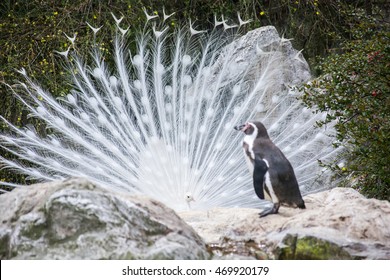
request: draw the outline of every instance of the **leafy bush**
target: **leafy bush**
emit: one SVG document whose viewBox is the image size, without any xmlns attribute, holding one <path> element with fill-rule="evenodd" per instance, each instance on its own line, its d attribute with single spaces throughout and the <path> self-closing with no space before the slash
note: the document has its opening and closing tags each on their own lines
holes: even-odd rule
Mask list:
<svg viewBox="0 0 390 280">
<path fill-rule="evenodd" d="M 351 183 L 360 191 L 369 197 L 390 200 L 390 49 L 390 31 L 388 24 L 379 25 L 369 20 L 359 24 L 352 32 L 352 40 L 345 42 L 339 52 L 331 55 L 323 60 L 318 70 L 323 74 L 311 84 L 305 85 L 303 101 L 310 106 L 316 106 L 317 110 L 328 113 L 326 120 L 318 125 L 324 125 L 332 120 L 337 120 L 337 141 L 334 145 L 342 145 L 346 147 L 346 160 L 344 166 L 333 164 L 328 166 L 337 172 L 346 182 Z"/>
</svg>

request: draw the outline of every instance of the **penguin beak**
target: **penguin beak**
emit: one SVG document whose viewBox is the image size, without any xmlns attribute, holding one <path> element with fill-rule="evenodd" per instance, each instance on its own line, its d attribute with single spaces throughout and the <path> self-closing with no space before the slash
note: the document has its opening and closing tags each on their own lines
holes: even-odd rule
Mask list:
<svg viewBox="0 0 390 280">
<path fill-rule="evenodd" d="M 241 124 L 243 125 L 238 125 L 233 128 L 238 131 L 243 131 L 244 132 L 247 128 L 247 124 Z"/>
<path fill-rule="evenodd" d="M 238 125 L 234 127 L 235 130 L 240 131 L 245 127 L 245 124 L 241 125 Z"/>
</svg>

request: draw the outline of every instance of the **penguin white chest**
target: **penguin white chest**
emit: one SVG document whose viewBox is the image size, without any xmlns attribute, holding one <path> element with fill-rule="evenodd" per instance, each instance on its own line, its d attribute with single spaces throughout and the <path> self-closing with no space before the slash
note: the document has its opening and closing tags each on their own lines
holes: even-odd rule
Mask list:
<svg viewBox="0 0 390 280">
<path fill-rule="evenodd" d="M 250 157 L 253 161 L 255 159 L 255 155 L 253 151 L 253 146 L 255 138 L 256 140 L 256 135 L 252 134 L 251 135 L 247 135 L 245 136 L 243 141 L 243 145 L 245 152 L 249 158 Z"/>
<path fill-rule="evenodd" d="M 248 166 L 248 168 L 251 174 L 253 174 L 254 166 L 253 167 L 253 162 L 255 158 L 255 153 L 254 155 L 253 147 L 254 141 L 256 137 L 255 135 L 247 135 L 244 137 L 243 144 L 243 148 L 245 156 L 246 161 Z"/>
</svg>

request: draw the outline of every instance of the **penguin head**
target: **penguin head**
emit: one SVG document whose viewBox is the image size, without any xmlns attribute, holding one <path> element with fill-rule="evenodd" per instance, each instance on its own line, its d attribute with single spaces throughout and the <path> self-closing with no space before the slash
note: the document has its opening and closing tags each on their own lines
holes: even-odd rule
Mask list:
<svg viewBox="0 0 390 280">
<path fill-rule="evenodd" d="M 240 131 L 244 132 L 247 135 L 256 135 L 255 138 L 263 137 L 265 138 L 269 138 L 267 131 L 263 124 L 260 122 L 255 121 L 253 122 L 247 122 L 244 124 L 235 126 L 234 129 Z"/>
<path fill-rule="evenodd" d="M 254 124 L 250 122 L 246 122 L 245 124 L 235 126 L 234 129 L 240 131 L 241 131 L 247 135 L 251 135 L 255 132 L 256 128 Z"/>
</svg>

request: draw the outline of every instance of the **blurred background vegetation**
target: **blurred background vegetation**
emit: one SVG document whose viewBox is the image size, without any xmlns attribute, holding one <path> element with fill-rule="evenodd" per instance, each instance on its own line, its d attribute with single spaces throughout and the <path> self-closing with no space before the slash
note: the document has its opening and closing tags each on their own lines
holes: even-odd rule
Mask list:
<svg viewBox="0 0 390 280">
<path fill-rule="evenodd" d="M 86 22 L 96 27 L 115 25 L 111 13 L 118 17 L 125 16 L 120 26 L 130 26 L 129 39 L 135 39 L 136 31 L 141 29 L 145 22 L 144 8 L 150 14 L 162 14 L 163 6 L 167 14 L 175 12 L 171 25 L 179 24 L 191 18 L 197 28 L 207 28 L 213 26 L 215 14 L 219 20 L 222 15 L 232 23 L 237 20 L 237 11 L 245 19 L 253 19 L 247 30 L 266 25 L 274 25 L 285 38 L 293 38 L 293 47 L 302 51 L 313 71 L 313 75 L 319 77 L 316 82 L 306 86 L 304 100 L 308 106 L 317 106 L 317 110 L 329 112 L 329 119 L 339 119 L 337 144 L 346 146 L 349 152 L 344 166 L 328 164 L 340 176 L 370 197 L 390 199 L 389 109 L 389 71 L 390 67 L 389 48 L 390 3 L 386 0 L 301 0 L 294 1 L 282 0 L 172 0 L 168 1 L 154 0 L 110 0 L 106 1 L 92 0 L 1 0 L 0 8 L 0 114 L 17 126 L 24 126 L 31 123 L 44 134 L 44 124 L 35 123 L 12 94 L 6 84 L 14 84 L 18 79 L 17 69 L 25 68 L 29 75 L 55 96 L 61 96 L 71 88 L 62 59 L 54 50 L 65 51 L 71 46 L 65 34 L 72 38 L 76 32 L 77 36 L 75 47 L 79 53 L 87 55 L 93 35 Z M 109 55 L 114 28 L 103 28 L 98 34 L 101 51 Z M 0 180 L 12 182 L 25 183 L 25 178 L 6 169 L 0 171 Z M 0 121 L 0 133 L 7 133 L 8 129 L 4 123 Z M 0 150 L 0 155 L 10 157 L 4 150 Z"/>
</svg>

